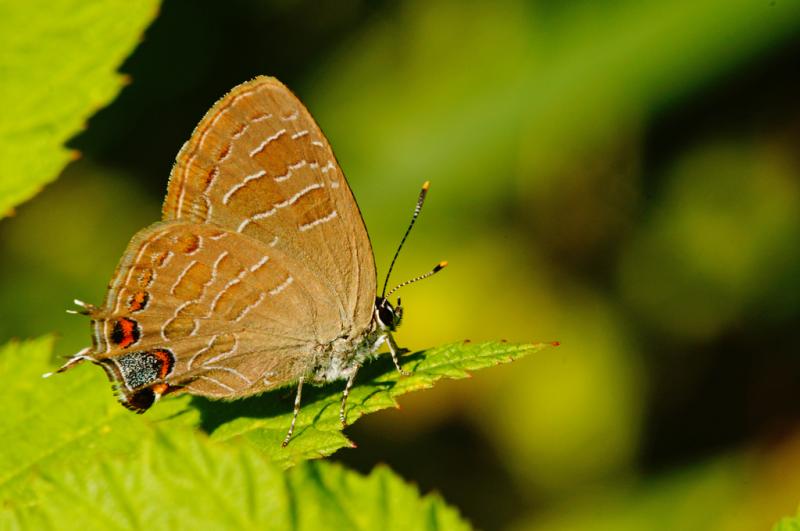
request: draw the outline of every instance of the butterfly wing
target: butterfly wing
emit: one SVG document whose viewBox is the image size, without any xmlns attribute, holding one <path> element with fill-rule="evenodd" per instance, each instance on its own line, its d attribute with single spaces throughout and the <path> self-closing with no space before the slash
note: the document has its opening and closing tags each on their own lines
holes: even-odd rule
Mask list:
<svg viewBox="0 0 800 531">
<path fill-rule="evenodd" d="M 281 82 L 269 77 L 259 77 L 235 88 L 211 108 L 180 152 L 172 172 L 163 211 L 163 219 L 213 224 L 250 237 L 295 259 L 321 282 L 335 304 L 343 332 L 361 332 L 371 322 L 376 290 L 375 264 L 368 235 L 355 200 L 326 138 L 303 104 Z"/>
<path fill-rule="evenodd" d="M 119 389 L 122 402 L 138 410 L 135 398 L 141 390 L 166 383 L 170 391 L 187 390 L 195 394 L 217 397 L 245 396 L 294 381 L 312 368 L 315 348 L 337 328 L 324 322 L 337 323 L 333 304 L 325 301 L 325 288 L 315 276 L 296 259 L 247 235 L 209 225 L 173 221 L 157 223 L 139 232 L 132 240 L 122 258 L 109 289 L 104 307 L 91 310 L 94 344 L 91 360 L 102 364 Z"/>
</svg>

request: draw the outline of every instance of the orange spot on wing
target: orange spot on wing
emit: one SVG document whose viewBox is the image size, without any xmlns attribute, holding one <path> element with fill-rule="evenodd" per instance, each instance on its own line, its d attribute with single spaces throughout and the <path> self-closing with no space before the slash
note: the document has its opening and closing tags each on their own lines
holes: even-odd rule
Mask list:
<svg viewBox="0 0 800 531">
<path fill-rule="evenodd" d="M 151 257 L 153 265 L 158 267 L 162 267 L 169 256 L 170 252 L 167 250 L 165 250 L 157 253 L 154 253 Z"/>
<path fill-rule="evenodd" d="M 149 268 L 143 268 L 139 273 L 137 277 L 137 282 L 139 287 L 146 288 L 151 284 L 154 278 L 154 271 Z"/>
<path fill-rule="evenodd" d="M 149 300 L 149 294 L 144 291 L 138 291 L 131 296 L 129 300 L 128 308 L 130 312 L 135 312 L 143 310 L 146 306 Z"/>
<path fill-rule="evenodd" d="M 111 334 L 111 342 L 117 345 L 121 348 L 126 348 L 138 341 L 140 336 L 140 332 L 138 324 L 135 320 L 128 318 L 121 318 L 114 322 Z"/>
<path fill-rule="evenodd" d="M 189 232 L 185 232 L 176 236 L 175 241 L 175 245 L 177 249 L 186 254 L 192 254 L 198 250 L 200 245 L 200 240 L 198 236 Z"/>
<path fill-rule="evenodd" d="M 164 349 L 156 349 L 152 351 L 151 350 L 151 354 L 158 358 L 161 363 L 161 366 L 159 370 L 159 377 L 164 378 L 168 375 L 174 363 L 174 358 L 171 352 Z"/>
</svg>

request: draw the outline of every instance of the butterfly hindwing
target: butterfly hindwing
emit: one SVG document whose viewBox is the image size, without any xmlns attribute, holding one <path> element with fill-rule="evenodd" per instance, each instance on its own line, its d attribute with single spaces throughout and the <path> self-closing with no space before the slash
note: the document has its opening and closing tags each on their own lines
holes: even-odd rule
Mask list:
<svg viewBox="0 0 800 531">
<path fill-rule="evenodd" d="M 274 386 L 291 382 L 308 370 L 314 348 L 336 331 L 338 310 L 333 302 L 318 298 L 321 287 L 311 272 L 300 263 L 247 236 L 205 224 L 199 225 L 182 222 L 161 222 L 148 227 L 135 236 L 124 254 L 108 292 L 105 306 L 93 311 L 94 357 L 118 372 L 117 379 L 126 376 L 124 363 L 157 364 L 156 353 L 167 352 L 173 358 L 167 374 L 159 375 L 158 381 L 198 394 L 221 397 L 253 394 Z M 129 386 L 131 391 L 153 383 L 147 380 Z M 131 358 L 130 353 L 143 353 L 140 360 Z"/>
</svg>

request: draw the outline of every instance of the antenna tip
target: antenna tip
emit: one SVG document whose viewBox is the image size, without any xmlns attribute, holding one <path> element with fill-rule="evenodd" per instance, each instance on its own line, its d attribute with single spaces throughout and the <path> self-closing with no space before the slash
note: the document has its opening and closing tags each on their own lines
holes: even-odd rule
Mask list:
<svg viewBox="0 0 800 531">
<path fill-rule="evenodd" d="M 422 190 L 426 191 L 429 189 L 430 185 L 430 181 L 425 181 L 422 186 Z"/>
<path fill-rule="evenodd" d="M 440 263 L 436 265 L 433 271 L 436 272 L 437 272 L 442 269 L 448 265 L 448 262 L 446 261 L 441 261 Z"/>
</svg>

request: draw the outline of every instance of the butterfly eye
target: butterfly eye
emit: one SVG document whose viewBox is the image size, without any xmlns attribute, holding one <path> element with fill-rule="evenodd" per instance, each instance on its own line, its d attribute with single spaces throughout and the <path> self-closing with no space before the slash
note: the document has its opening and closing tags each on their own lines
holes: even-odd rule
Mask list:
<svg viewBox="0 0 800 531">
<path fill-rule="evenodd" d="M 396 311 L 387 300 L 380 297 L 376 299 L 376 306 L 378 313 L 378 318 L 383 325 L 393 331 L 399 322 Z"/>
</svg>

